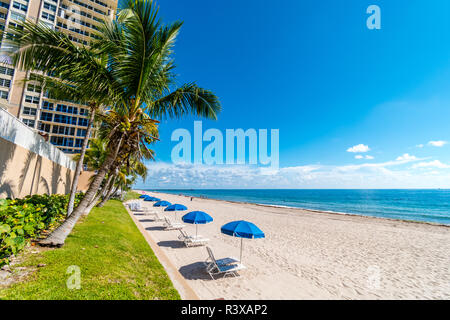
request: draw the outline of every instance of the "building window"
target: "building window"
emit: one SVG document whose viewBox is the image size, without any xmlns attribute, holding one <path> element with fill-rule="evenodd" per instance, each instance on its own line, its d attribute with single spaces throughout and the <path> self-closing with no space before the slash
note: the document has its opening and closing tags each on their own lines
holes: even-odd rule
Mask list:
<svg viewBox="0 0 450 320">
<path fill-rule="evenodd" d="M 49 110 L 53 110 L 54 108 L 54 104 L 50 102 L 46 101 L 43 101 L 42 106 L 43 109 Z"/>
<path fill-rule="evenodd" d="M 77 129 L 77 136 L 80 137 L 86 137 L 87 131 L 86 129 Z"/>
<path fill-rule="evenodd" d="M 61 112 L 67 112 L 67 107 L 66 105 L 58 104 L 57 103 L 56 111 Z"/>
<path fill-rule="evenodd" d="M 41 87 L 41 86 L 34 84 L 28 84 L 27 86 L 27 90 L 33 92 L 40 93 L 42 88 Z"/>
<path fill-rule="evenodd" d="M 54 125 L 52 131 L 52 133 L 56 134 L 69 135 L 73 136 L 75 133 L 75 128 L 71 127 L 59 126 Z"/>
<path fill-rule="evenodd" d="M 10 16 L 11 19 L 14 20 L 21 21 L 25 21 L 25 15 L 21 14 L 11 11 Z"/>
<path fill-rule="evenodd" d="M 22 11 L 27 12 L 28 6 L 17 2 L 15 0 L 13 3 L 13 7 Z"/>
<path fill-rule="evenodd" d="M 23 121 L 22 119 L 23 123 L 30 127 L 33 127 L 34 129 L 35 121 L 36 120 L 27 119 L 23 119 Z"/>
<path fill-rule="evenodd" d="M 68 113 L 71 113 L 76 115 L 77 113 L 78 115 L 78 109 L 77 107 L 69 106 L 68 109 Z"/>
<path fill-rule="evenodd" d="M 14 69 L 2 66 L 0 66 L 0 74 L 4 74 L 6 75 L 13 76 L 14 74 Z"/>
<path fill-rule="evenodd" d="M 25 102 L 36 104 L 40 104 L 39 103 L 40 98 L 36 96 L 32 96 L 26 95 L 25 98 Z"/>
<path fill-rule="evenodd" d="M 73 138 L 69 138 L 56 136 L 52 136 L 50 142 L 55 145 L 60 146 L 73 147 L 74 140 Z"/>
<path fill-rule="evenodd" d="M 36 113 L 37 109 L 35 108 L 24 107 L 23 112 L 23 114 L 28 115 L 36 115 Z"/>
<path fill-rule="evenodd" d="M 0 90 L 0 98 L 4 99 L 8 99 L 8 94 L 10 94 L 6 91 Z"/>
<path fill-rule="evenodd" d="M 42 112 L 41 113 L 40 120 L 47 121 L 52 121 L 53 115 L 52 113 Z"/>
<path fill-rule="evenodd" d="M 48 20 L 53 21 L 55 20 L 55 15 L 49 14 L 51 13 L 43 12 L 42 11 L 41 17 Z"/>
<path fill-rule="evenodd" d="M 64 115 L 55 114 L 54 121 L 60 123 L 76 125 L 77 123 L 77 119 L 76 117 L 72 117 Z"/>
<path fill-rule="evenodd" d="M 43 7 L 48 10 L 55 12 L 56 12 L 56 6 L 51 4 L 47 2 L 44 2 L 44 6 Z"/>
<path fill-rule="evenodd" d="M 82 146 L 82 142 L 83 144 L 84 139 L 76 139 L 75 146 L 77 148 L 81 148 Z"/>
<path fill-rule="evenodd" d="M 78 120 L 78 124 L 79 126 L 83 126 L 87 127 L 88 125 L 88 119 L 83 118 L 79 118 Z"/>
<path fill-rule="evenodd" d="M 48 133 L 50 133 L 50 124 L 46 124 L 39 121 L 39 130 L 44 131 Z"/>
<path fill-rule="evenodd" d="M 11 80 L 0 78 L 0 86 L 9 88 L 11 84 Z"/>
</svg>

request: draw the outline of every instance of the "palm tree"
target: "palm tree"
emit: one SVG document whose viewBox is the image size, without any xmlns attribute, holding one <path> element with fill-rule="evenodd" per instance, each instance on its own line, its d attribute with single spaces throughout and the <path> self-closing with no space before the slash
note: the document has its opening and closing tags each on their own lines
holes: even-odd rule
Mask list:
<svg viewBox="0 0 450 320">
<path fill-rule="evenodd" d="M 72 214 L 45 240 L 40 244 L 61 246 L 77 221 L 95 196 L 105 177 L 118 158 L 125 157 L 136 150 L 147 150 L 146 143 L 152 143 L 157 137 L 157 119 L 166 118 L 177 118 L 190 114 L 216 119 L 221 107 L 217 97 L 210 91 L 199 87 L 193 83 L 182 85 L 177 88 L 173 71 L 172 49 L 182 24 L 180 21 L 164 26 L 157 18 L 157 10 L 152 0 L 131 0 L 119 11 L 117 20 L 104 23 L 99 33 L 99 39 L 91 46 L 100 53 L 108 56 L 107 74 L 113 78 L 108 87 L 114 95 L 114 103 L 108 116 L 111 117 L 107 136 L 109 153 L 97 173 L 84 197 Z"/>
<path fill-rule="evenodd" d="M 140 159 L 132 158 L 127 160 L 125 164 L 121 168 L 116 170 L 110 183 L 106 191 L 103 200 L 96 206 L 102 207 L 117 191 L 120 187 L 123 190 L 127 188 L 130 184 L 130 181 L 133 182 L 140 176 L 145 182 L 145 180 L 147 173 L 147 168 L 144 163 L 139 160 Z"/>
<path fill-rule="evenodd" d="M 100 168 L 104 161 L 108 153 L 107 148 L 107 142 L 99 138 L 91 138 L 90 141 L 90 145 L 85 154 L 84 161 L 84 165 L 86 165 L 89 171 L 95 172 Z M 85 214 L 88 214 L 97 202 L 104 191 L 106 185 L 108 185 L 110 181 L 108 181 L 103 184 L 103 187 L 99 189 L 97 194 L 85 210 Z M 73 158 L 75 161 L 79 161 L 80 157 L 80 154 L 75 154 Z M 92 182 L 93 178 L 92 176 L 89 181 Z"/>
<path fill-rule="evenodd" d="M 79 178 L 82 168 L 83 160 L 92 129 L 96 112 L 103 106 L 114 103 L 114 79 L 106 69 L 107 55 L 93 47 L 89 48 L 83 45 L 75 45 L 66 34 L 54 30 L 43 24 L 37 24 L 30 21 L 26 21 L 9 28 L 6 41 L 7 54 L 11 57 L 11 61 L 14 66 L 26 71 L 39 71 L 39 75 L 34 72 L 32 80 L 39 81 L 44 90 L 48 91 L 52 98 L 60 100 L 69 100 L 87 104 L 90 111 L 86 137 L 83 142 L 72 183 L 67 215 L 72 213 Z"/>
<path fill-rule="evenodd" d="M 88 170 L 94 172 L 98 170 L 101 166 L 105 159 L 108 152 L 107 149 L 107 141 L 97 137 L 90 139 L 89 148 L 85 151 L 84 164 Z M 77 154 L 73 156 L 74 161 L 79 161 L 81 154 Z"/>
</svg>

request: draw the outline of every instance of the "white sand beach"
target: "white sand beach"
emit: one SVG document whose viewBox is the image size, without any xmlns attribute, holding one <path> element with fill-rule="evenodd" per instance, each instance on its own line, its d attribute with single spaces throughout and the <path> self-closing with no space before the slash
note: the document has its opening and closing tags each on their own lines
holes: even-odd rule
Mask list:
<svg viewBox="0 0 450 320">
<path fill-rule="evenodd" d="M 266 235 L 265 239 L 244 240 L 243 264 L 248 268 L 240 272 L 238 277 L 217 278 L 213 281 L 205 271 L 203 263 L 208 256 L 205 247 L 186 248 L 178 239 L 179 231 L 163 231 L 162 222 L 154 222 L 151 216 L 135 215 L 139 222 L 168 257 L 200 299 L 415 299 L 450 299 L 450 227 L 356 216 L 314 212 L 298 209 L 273 207 L 196 198 L 160 193 L 149 193 L 165 200 L 186 205 L 190 211 L 199 210 L 209 213 L 214 219 L 212 223 L 198 226 L 200 234 L 210 239 L 209 244 L 217 258 L 233 256 L 239 258 L 240 239 L 221 234 L 220 227 L 231 220 L 246 220 L 255 223 Z M 195 235 L 195 225 L 186 224 L 185 231 Z M 185 212 L 176 212 L 177 221 L 181 223 L 181 217 Z M 175 213 L 169 212 L 165 214 L 175 220 Z M 141 202 L 150 207 L 153 202 Z"/>
</svg>

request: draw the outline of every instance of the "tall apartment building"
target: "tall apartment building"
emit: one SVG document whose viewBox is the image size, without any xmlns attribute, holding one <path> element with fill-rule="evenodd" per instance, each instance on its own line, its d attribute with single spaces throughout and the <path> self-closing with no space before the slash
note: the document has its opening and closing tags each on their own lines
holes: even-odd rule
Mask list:
<svg viewBox="0 0 450 320">
<path fill-rule="evenodd" d="M 47 134 L 50 142 L 58 147 L 63 151 L 69 153 L 78 153 L 86 134 L 86 129 L 88 122 L 88 110 L 87 106 L 68 101 L 57 101 L 52 99 L 40 87 L 37 82 L 30 81 L 24 86 L 23 80 L 27 74 L 6 64 L 0 64 L 0 104 L 26 124 L 36 130 Z M 67 34 L 72 41 L 79 44 L 89 45 L 93 38 L 101 20 L 112 19 L 116 12 L 118 0 L 0 0 L 0 29 L 8 31 L 8 26 L 14 25 L 14 21 L 23 21 L 27 19 L 44 23 L 53 28 Z"/>
</svg>

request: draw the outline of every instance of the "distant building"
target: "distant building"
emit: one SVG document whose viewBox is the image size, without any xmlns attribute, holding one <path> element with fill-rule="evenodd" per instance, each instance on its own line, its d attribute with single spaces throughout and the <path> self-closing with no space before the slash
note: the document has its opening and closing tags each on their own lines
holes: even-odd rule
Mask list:
<svg viewBox="0 0 450 320">
<path fill-rule="evenodd" d="M 9 64 L 1 64 L 0 69 L 0 104 L 30 127 L 38 131 L 45 132 L 49 141 L 63 151 L 67 153 L 78 153 L 85 137 L 88 120 L 88 110 L 87 106 L 68 101 L 57 101 L 49 98 L 36 82 L 28 82 L 25 86 L 22 81 L 26 76 L 25 72 L 13 69 Z M 8 26 L 14 25 L 14 21 L 23 21 L 27 19 L 44 23 L 53 28 L 67 34 L 74 43 L 89 45 L 99 24 L 102 20 L 111 19 L 115 16 L 118 0 L 0 0 L 0 30 L 7 30 Z"/>
</svg>

